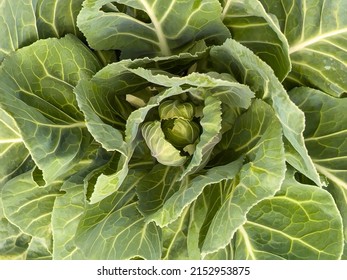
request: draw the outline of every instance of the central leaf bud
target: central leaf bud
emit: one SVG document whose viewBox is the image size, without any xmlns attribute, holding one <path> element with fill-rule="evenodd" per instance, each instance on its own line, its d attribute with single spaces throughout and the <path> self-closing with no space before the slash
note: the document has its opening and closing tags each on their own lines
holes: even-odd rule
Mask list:
<svg viewBox="0 0 347 280">
<path fill-rule="evenodd" d="M 166 139 L 173 145 L 178 148 L 183 148 L 188 145 L 195 143 L 200 134 L 200 129 L 199 125 L 192 121 L 180 118 L 176 118 L 174 119 L 162 120 L 162 130 L 164 134 Z"/>
</svg>

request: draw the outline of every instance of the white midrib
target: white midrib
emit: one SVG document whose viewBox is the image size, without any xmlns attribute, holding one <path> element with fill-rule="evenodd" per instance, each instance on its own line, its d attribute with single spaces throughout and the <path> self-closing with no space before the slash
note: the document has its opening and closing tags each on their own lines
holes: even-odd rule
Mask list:
<svg viewBox="0 0 347 280">
<path fill-rule="evenodd" d="M 140 0 L 146 12 L 150 18 L 156 30 L 157 38 L 158 36 L 159 46 L 161 51 L 164 56 L 169 56 L 171 55 L 171 51 L 168 44 L 160 23 L 158 19 L 154 13 L 152 8 L 149 5 L 146 0 Z"/>
<path fill-rule="evenodd" d="M 347 33 L 347 28 L 342 28 L 344 29 L 341 29 L 326 33 L 322 34 L 311 39 L 300 43 L 289 48 L 289 54 L 291 54 L 301 50 L 307 47 L 325 39 L 331 37 L 342 34 L 343 33 Z"/>
</svg>

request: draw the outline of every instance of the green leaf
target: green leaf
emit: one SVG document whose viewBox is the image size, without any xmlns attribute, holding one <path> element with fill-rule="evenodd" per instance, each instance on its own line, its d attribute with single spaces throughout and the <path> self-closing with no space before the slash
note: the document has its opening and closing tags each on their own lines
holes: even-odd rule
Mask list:
<svg viewBox="0 0 347 280">
<path fill-rule="evenodd" d="M 93 181 L 93 177 L 100 173 L 107 166 L 106 164 L 109 159 L 109 155 L 100 150 L 98 145 L 91 145 L 88 152 L 76 168 L 79 171 L 64 182 L 61 188 L 62 195 L 58 196 L 55 201 L 52 215 L 53 247 L 53 259 L 72 259 L 81 253 L 76 245 L 75 238 L 79 223 L 85 211 L 87 203 L 86 198 L 86 194 L 88 191 L 88 187 Z"/>
<path fill-rule="evenodd" d="M 189 164 L 181 175 L 181 179 L 188 174 L 193 174 L 198 170 L 204 167 L 210 158 L 212 151 L 216 144 L 220 141 L 221 137 L 220 132 L 222 127 L 221 124 L 222 120 L 221 101 L 214 97 L 210 96 L 204 100 L 203 116 L 200 121 L 200 124 L 203 130 L 196 146 L 195 151 Z"/>
<path fill-rule="evenodd" d="M 0 195 L 0 260 L 7 259 L 5 260 L 21 259 L 25 259 L 25 255 L 29 246 L 31 240 L 31 236 L 24 233 L 17 227 L 9 222 L 4 215 L 3 210 L 2 200 Z"/>
<path fill-rule="evenodd" d="M 347 240 L 347 174 L 346 170 L 347 162 L 347 118 L 345 113 L 347 110 L 347 100 L 332 97 L 320 91 L 308 88 L 298 88 L 289 92 L 291 98 L 304 112 L 307 120 L 306 124 L 306 128 L 304 133 L 306 145 L 309 153 L 312 158 L 317 170 L 329 180 L 328 190 L 332 193 L 342 216 L 345 230 L 345 240 Z"/>
<path fill-rule="evenodd" d="M 0 8 L 1 12 L 0 17 L 0 64 L 6 56 L 11 52 L 28 45 L 38 40 L 38 32 L 36 28 L 36 24 L 35 9 L 37 0 L 0 0 Z"/>
<path fill-rule="evenodd" d="M 24 173 L 7 182 L 2 188 L 1 197 L 5 216 L 9 221 L 20 228 L 24 233 L 49 240 L 52 234 L 51 229 L 51 214 L 56 197 L 61 193 L 59 191 L 62 184 L 63 183 L 58 181 L 53 184 L 44 186 L 44 187 L 38 185 L 34 180 L 34 169 L 33 171 Z"/>
<path fill-rule="evenodd" d="M 85 125 L 83 114 L 79 111 L 73 90 L 79 79 L 91 75 L 101 66 L 95 57 L 85 45 L 73 36 L 69 35 L 61 39 L 54 39 L 40 40 L 28 47 L 19 50 L 4 61 L 0 70 L 1 79 L 0 84 L 0 99 L 1 107 L 15 120 L 24 144 L 38 167 L 42 170 L 44 179 L 48 184 L 67 173 L 70 168 L 79 161 L 90 142 L 90 137 Z"/>
<path fill-rule="evenodd" d="M 189 229 L 188 226 L 190 217 L 188 209 L 186 209 L 179 219 L 167 226 L 162 229 L 163 250 L 161 260 L 185 260 L 189 259 L 189 252 L 187 244 L 187 233 Z"/>
<path fill-rule="evenodd" d="M 232 38 L 249 48 L 263 60 L 272 67 L 276 76 L 282 81 L 287 75 L 291 68 L 291 64 L 289 56 L 289 46 L 286 38 L 273 18 L 268 14 L 267 14 L 260 2 L 253 0 L 222 0 L 223 11 L 222 14 L 223 22 L 228 28 L 232 34 Z"/>
<path fill-rule="evenodd" d="M 40 38 L 57 37 L 58 38 L 70 33 L 80 37 L 83 37 L 76 25 L 77 16 L 80 11 L 83 0 L 66 0 L 62 1 L 52 0 L 35 0 L 38 2 L 36 9 L 37 23 L 37 27 L 39 34 Z"/>
<path fill-rule="evenodd" d="M 229 244 L 238 227 L 246 222 L 246 216 L 251 207 L 255 205 L 264 199 L 272 196 L 279 190 L 284 179 L 285 171 L 285 160 L 281 126 L 272 109 L 269 105 L 257 99 L 252 105 L 248 111 L 240 116 L 235 123 L 233 135 L 229 145 L 237 152 L 245 153 L 247 160 L 239 172 L 237 181 L 230 182 L 230 187 L 232 190 L 214 217 L 207 233 L 202 249 L 203 254 L 215 252 Z M 261 124 L 265 129 L 258 129 L 254 130 L 253 123 L 262 119 L 263 114 L 271 114 L 272 118 L 265 119 Z M 250 134 L 245 137 L 245 132 Z"/>
<path fill-rule="evenodd" d="M 342 227 L 341 218 L 337 208 L 332 198 L 328 192 L 314 186 L 299 184 L 292 176 L 287 176 L 281 189 L 274 197 L 264 200 L 252 208 L 247 215 L 247 222 L 237 231 L 236 240 L 235 259 L 305 259 L 309 260 L 320 259 L 339 259 L 342 253 L 343 245 Z"/>
<path fill-rule="evenodd" d="M 0 190 L 2 184 L 14 177 L 24 169 L 28 166 L 30 166 L 31 161 L 29 153 L 24 144 L 18 128 L 13 118 L 8 114 L 0 107 L 0 163 L 1 161 L 0 170 Z M 12 156 L 16 154 L 16 157 Z"/>
<path fill-rule="evenodd" d="M 189 257 L 191 259 L 202 259 L 201 248 L 209 227 L 214 216 L 225 200 L 230 192 L 230 185 L 228 180 L 221 182 L 217 184 L 214 184 L 204 189 L 203 193 L 202 193 L 190 207 L 190 213 L 189 228 L 187 238 Z M 214 254 L 210 254 L 203 257 L 209 259 L 214 256 L 220 259 L 229 259 L 231 256 L 227 253 L 228 249 L 224 250 L 224 248 L 221 250 Z"/>
<path fill-rule="evenodd" d="M 187 179 L 185 180 L 179 181 L 179 178 L 182 172 L 183 167 L 174 167 L 157 164 L 143 178 L 140 183 L 136 188 L 136 192 L 139 199 L 139 203 L 138 207 L 141 213 L 146 217 L 154 213 L 159 210 L 168 199 L 177 191 L 181 188 L 185 188 L 187 183 Z"/>
<path fill-rule="evenodd" d="M 242 166 L 243 158 L 241 158 L 223 166 L 218 166 L 210 169 L 204 174 L 196 177 L 190 181 L 187 187 L 181 188 L 174 194 L 164 203 L 163 207 L 156 212 L 152 214 L 147 217 L 147 221 L 154 221 L 161 227 L 163 227 L 174 221 L 183 213 L 184 209 L 197 199 L 199 195 L 203 192 L 204 188 L 210 185 L 229 179 L 233 179 L 237 174 Z"/>
<path fill-rule="evenodd" d="M 130 169 L 126 179 L 118 190 L 101 201 L 86 206 L 85 210 L 78 227 L 75 239 L 77 247 L 79 248 L 78 254 L 72 255 L 73 259 L 129 259 L 139 257 L 146 259 L 160 259 L 161 253 L 160 232 L 153 223 L 146 224 L 143 217 L 137 209 L 137 204 L 135 201 L 135 186 L 139 184 L 147 171 L 146 169 L 142 170 L 136 170 Z"/>
<path fill-rule="evenodd" d="M 274 74 L 271 68 L 249 50 L 232 39 L 228 39 L 222 46 L 218 46 L 211 48 L 211 61 L 213 68 L 222 73 L 230 73 L 242 83 L 248 85 L 252 91 L 256 93 L 258 98 L 261 98 L 272 105 L 277 117 L 281 123 L 284 135 L 293 148 L 293 156 L 288 159 L 291 164 L 301 172 L 321 187 L 322 184 L 311 159 L 308 155 L 303 136 L 304 126 L 304 115 L 296 105 L 289 99 L 288 95 Z M 296 160 L 289 160 L 294 157 Z"/>
<path fill-rule="evenodd" d="M 185 156 L 181 156 L 180 151 L 173 146 L 169 141 L 165 139 L 165 136 L 161 128 L 161 124 L 158 120 L 153 122 L 147 122 L 142 125 L 141 129 L 143 137 L 147 145 L 151 151 L 152 156 L 160 163 L 164 165 L 171 166 L 182 166 L 188 158 Z"/>
<path fill-rule="evenodd" d="M 161 249 L 160 234 L 156 226 L 152 223 L 146 224 L 143 218 L 138 211 L 134 203 L 123 207 L 120 209 L 111 213 L 100 222 L 86 232 L 77 236 L 77 243 L 81 248 L 83 245 L 83 252 L 87 259 L 129 259 L 139 257 L 146 259 L 159 259 L 161 255 Z"/>
<path fill-rule="evenodd" d="M 97 50 L 102 50 L 117 49 L 122 50 L 122 58 L 130 58 L 162 56 L 169 56 L 176 53 L 183 52 L 191 47 L 194 42 L 204 39 L 210 42 L 217 42 L 222 43 L 226 38 L 230 36 L 228 31 L 222 23 L 220 18 L 221 8 L 220 3 L 216 0 L 198 1 L 169 1 L 161 0 L 157 1 L 151 0 L 120 0 L 115 3 L 112 10 L 103 8 L 112 5 L 112 0 L 86 0 L 78 17 L 78 25 L 86 37 L 90 46 Z"/>
<path fill-rule="evenodd" d="M 341 96 L 347 93 L 347 82 L 345 74 L 347 70 L 347 50 L 346 46 L 347 36 L 347 20 L 346 16 L 347 2 L 343 0 L 330 1 L 320 0 L 286 0 L 281 2 L 272 0 L 261 0 L 266 10 L 270 13 L 276 15 L 279 21 L 282 31 L 287 38 L 290 46 L 289 52 L 293 68 L 286 80 L 285 84 L 289 89 L 299 85 L 304 85 L 320 89 L 334 96 Z"/>
</svg>

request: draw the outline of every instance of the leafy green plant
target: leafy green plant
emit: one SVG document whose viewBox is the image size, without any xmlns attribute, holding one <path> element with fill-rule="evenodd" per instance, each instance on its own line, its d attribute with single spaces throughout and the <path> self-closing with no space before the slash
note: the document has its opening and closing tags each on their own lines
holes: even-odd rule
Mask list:
<svg viewBox="0 0 347 280">
<path fill-rule="evenodd" d="M 204 0 L 200 1 L 106 0 L 0 0 L 0 259 L 343 259 L 347 259 L 347 118 L 345 113 L 347 109 L 347 2 L 338 0 Z"/>
</svg>

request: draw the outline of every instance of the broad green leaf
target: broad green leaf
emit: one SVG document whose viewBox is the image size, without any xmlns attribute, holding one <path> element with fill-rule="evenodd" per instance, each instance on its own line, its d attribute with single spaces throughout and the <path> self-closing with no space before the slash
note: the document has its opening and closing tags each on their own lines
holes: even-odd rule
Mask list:
<svg viewBox="0 0 347 280">
<path fill-rule="evenodd" d="M 249 109 L 236 120 L 234 128 L 234 132 L 230 142 L 230 148 L 235 150 L 236 153 L 240 152 L 246 155 L 246 161 L 242 167 L 238 175 L 237 184 L 231 180 L 230 184 L 231 192 L 218 211 L 213 218 L 202 247 L 202 254 L 215 252 L 223 248 L 229 244 L 234 234 L 238 228 L 247 221 L 246 216 L 251 207 L 255 205 L 264 199 L 272 196 L 279 190 L 284 179 L 286 169 L 281 126 L 270 106 L 264 102 L 256 100 Z M 253 123 L 263 119 L 261 124 L 254 129 Z M 263 116 L 268 114 L 273 116 L 264 120 Z"/>
<path fill-rule="evenodd" d="M 44 238 L 32 237 L 31 241 L 30 241 L 28 249 L 26 253 L 26 260 L 51 260 L 52 258 L 52 248 L 51 240 L 48 240 L 48 241 Z"/>
<path fill-rule="evenodd" d="M 132 203 L 110 213 L 102 220 L 90 228 L 86 231 L 81 233 L 76 237 L 78 245 L 88 259 L 129 259 L 139 257 L 146 259 L 159 259 L 161 256 L 161 249 L 160 232 L 154 223 L 145 223 L 144 219 L 138 211 L 135 203 Z"/>
<path fill-rule="evenodd" d="M 181 217 L 174 222 L 167 226 L 162 229 L 163 250 L 161 260 L 185 260 L 190 259 L 189 253 L 189 249 L 187 245 L 187 233 L 189 229 L 188 224 L 189 226 L 189 220 L 190 218 L 188 208 L 182 213 Z"/>
<path fill-rule="evenodd" d="M 341 217 L 331 195 L 325 190 L 309 185 L 303 185 L 297 182 L 293 177 L 287 176 L 281 189 L 274 197 L 264 200 L 255 206 L 248 212 L 246 223 L 240 227 L 236 235 L 236 241 L 235 258 L 238 259 L 305 259 L 309 260 L 320 259 L 339 259 L 342 253 L 343 247 L 343 241 Z"/>
<path fill-rule="evenodd" d="M 109 155 L 98 149 L 98 145 L 91 145 L 88 152 L 77 167 L 78 172 L 64 182 L 60 190 L 62 194 L 56 198 L 52 214 L 53 247 L 53 259 L 72 259 L 80 253 L 75 243 L 75 237 L 79 223 L 84 213 L 87 204 L 86 197 L 86 193 L 88 193 L 88 184 L 92 184 L 93 177 L 99 173 L 105 168 Z"/>
<path fill-rule="evenodd" d="M 300 108 L 305 114 L 307 120 L 304 135 L 307 148 L 309 153 L 312 158 L 317 170 L 329 180 L 328 190 L 332 193 L 338 207 L 342 216 L 345 229 L 345 240 L 347 240 L 347 174 L 346 170 L 347 164 L 347 119 L 346 115 L 347 107 L 347 100 L 332 97 L 320 91 L 308 88 L 298 88 L 289 92 L 291 98 Z"/>
<path fill-rule="evenodd" d="M 45 239 L 50 240 L 52 235 L 51 224 L 51 214 L 56 197 L 60 194 L 59 190 L 62 184 L 63 183 L 58 181 L 53 184 L 45 186 L 39 186 L 34 180 L 34 170 L 22 174 L 7 182 L 2 189 L 1 196 L 5 217 L 12 223 L 21 229 L 26 234 Z"/>
<path fill-rule="evenodd" d="M 320 89 L 334 96 L 341 96 L 347 93 L 347 82 L 346 78 L 347 64 L 347 50 L 346 46 L 347 38 L 347 2 L 343 0 L 328 1 L 322 0 L 285 0 L 281 1 L 273 0 L 261 0 L 266 10 L 271 13 L 277 16 L 282 30 L 288 40 L 290 47 L 289 51 L 292 64 L 292 70 L 284 83 L 289 89 L 299 85 L 304 85 Z"/>
<path fill-rule="evenodd" d="M 0 47 L 0 64 L 6 56 L 11 52 L 28 45 L 38 40 L 38 32 L 36 26 L 35 8 L 38 0 L 0 0 Z"/>
<path fill-rule="evenodd" d="M 198 1 L 134 0 L 119 0 L 115 2 L 110 0 L 87 0 L 83 2 L 83 7 L 78 17 L 78 26 L 82 31 L 86 37 L 90 46 L 94 49 L 99 50 L 117 49 L 122 51 L 122 58 L 130 58 L 162 56 L 169 56 L 176 53 L 183 52 L 188 49 L 197 41 L 204 39 L 211 43 L 222 43 L 226 38 L 230 36 L 228 31 L 220 19 L 221 9 L 220 3 L 216 0 Z"/>
<path fill-rule="evenodd" d="M 263 60 L 272 67 L 276 76 L 282 81 L 287 75 L 291 68 L 291 64 L 289 56 L 289 46 L 286 38 L 273 18 L 268 14 L 266 12 L 260 2 L 256 0 L 221 0 L 223 8 L 222 15 L 223 22 L 228 28 L 232 34 L 232 38 L 249 48 Z"/>
<path fill-rule="evenodd" d="M 15 176 L 28 166 L 30 166 L 31 159 L 29 153 L 24 144 L 18 128 L 13 118 L 2 109 L 0 104 L 0 163 L 1 161 L 0 170 L 0 191 L 1 189 L 1 185 Z M 12 156 L 16 154 L 16 157 Z"/>
<path fill-rule="evenodd" d="M 179 181 L 179 178 L 182 172 L 183 167 L 174 167 L 157 164 L 143 178 L 136 188 L 136 192 L 139 199 L 138 206 L 139 210 L 145 217 L 158 211 L 169 198 L 177 191 L 181 188 L 185 188 L 187 183 L 187 177 L 185 180 Z"/>
<path fill-rule="evenodd" d="M 204 188 L 213 184 L 229 179 L 233 179 L 237 174 L 240 170 L 243 160 L 243 156 L 241 158 L 223 166 L 218 166 L 210 169 L 205 173 L 203 175 L 199 175 L 190 181 L 186 188 L 180 188 L 177 192 L 170 197 L 158 211 L 148 216 L 146 220 L 149 221 L 155 221 L 161 228 L 176 220 L 183 212 L 185 208 L 195 201 L 198 197 L 204 190 Z"/>
<path fill-rule="evenodd" d="M 126 179 L 118 190 L 101 201 L 96 203 L 87 205 L 78 227 L 76 235 L 76 242 L 79 252 L 71 257 L 74 259 L 128 259 L 138 257 L 146 259 L 159 259 L 161 255 L 160 232 L 154 224 L 146 224 L 143 217 L 137 209 L 137 203 L 135 203 L 135 186 L 139 184 L 146 173 L 148 169 L 130 170 Z"/>
<path fill-rule="evenodd" d="M 77 36 L 82 37 L 81 33 L 77 27 L 76 22 L 77 16 L 81 8 L 83 0 L 66 0 L 62 1 L 52 0 L 34 0 L 38 2 L 37 3 L 36 11 L 37 21 L 37 27 L 40 38 L 57 37 L 61 37 L 69 33 Z"/>
<path fill-rule="evenodd" d="M 202 259 L 201 248 L 204 240 L 209 227 L 214 216 L 225 200 L 230 192 L 230 185 L 227 180 L 221 182 L 217 184 L 214 184 L 204 189 L 204 191 L 190 207 L 190 213 L 189 228 L 187 236 L 189 259 Z M 229 259 L 231 256 L 227 252 L 228 250 L 223 249 L 215 254 L 208 255 L 203 258 L 208 259 L 218 256 L 222 258 L 219 259 Z"/>
<path fill-rule="evenodd" d="M 272 105 L 277 117 L 281 123 L 284 135 L 292 147 L 293 156 L 288 158 L 289 162 L 302 173 L 312 180 L 320 187 L 322 184 L 311 159 L 308 155 L 303 136 L 304 126 L 304 115 L 300 110 L 289 98 L 286 92 L 274 74 L 271 68 L 249 50 L 232 39 L 228 39 L 222 46 L 216 46 L 211 49 L 211 61 L 213 68 L 219 72 L 229 73 L 235 76 L 240 82 L 249 86 L 252 91 L 256 93 L 258 98 L 261 98 Z M 294 157 L 296 160 L 289 160 Z"/>
<path fill-rule="evenodd" d="M 9 222 L 4 215 L 2 201 L 0 195 L 0 260 L 7 259 L 5 260 L 21 259 L 25 259 L 25 255 L 32 237 L 24 233 L 17 227 Z"/>
<path fill-rule="evenodd" d="M 83 114 L 79 111 L 73 90 L 79 79 L 90 75 L 97 71 L 101 66 L 95 57 L 85 45 L 73 36 L 69 35 L 61 39 L 54 39 L 40 40 L 28 47 L 19 50 L 5 60 L 0 71 L 1 78 L 0 83 L 0 99 L 1 107 L 13 118 L 16 123 L 23 141 L 32 158 L 43 173 L 44 180 L 49 184 L 66 173 L 75 164 L 79 161 L 90 142 L 90 137 L 85 125 Z"/>
</svg>

